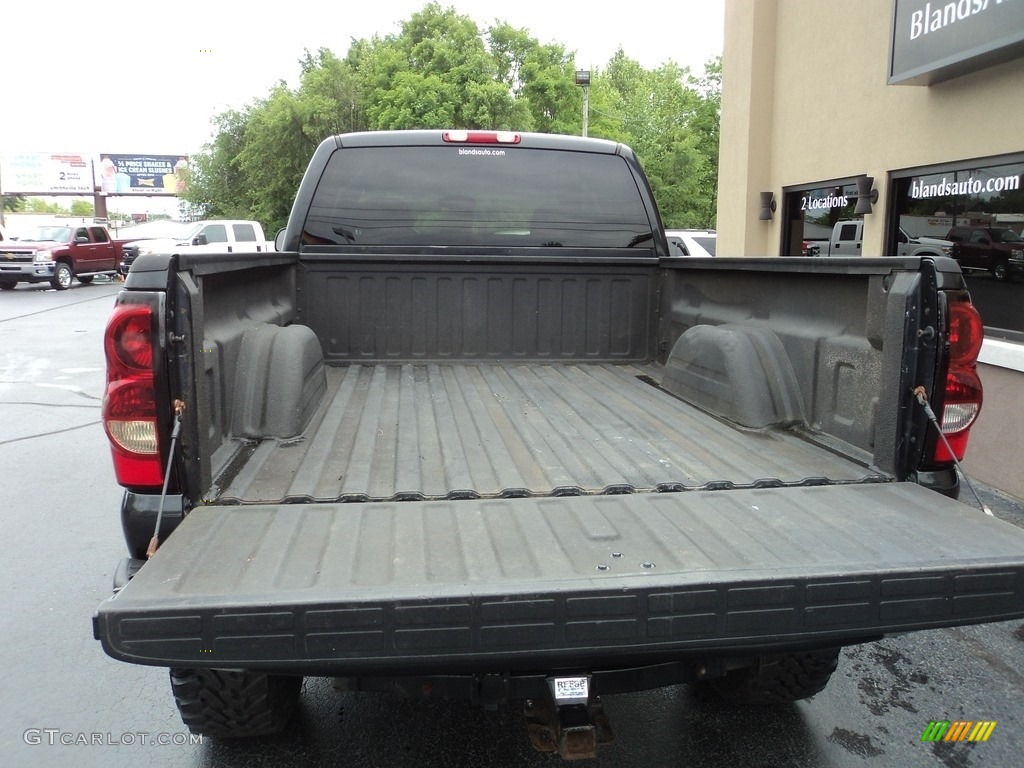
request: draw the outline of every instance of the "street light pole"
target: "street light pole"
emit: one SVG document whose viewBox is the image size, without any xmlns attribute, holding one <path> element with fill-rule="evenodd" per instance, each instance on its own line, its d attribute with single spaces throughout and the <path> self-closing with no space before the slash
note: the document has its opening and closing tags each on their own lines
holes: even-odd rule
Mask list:
<svg viewBox="0 0 1024 768">
<path fill-rule="evenodd" d="M 588 134 L 589 106 L 589 89 L 591 78 L 591 72 L 588 70 L 576 70 L 575 77 L 575 81 L 577 85 L 582 87 L 583 93 L 582 136 L 587 138 Z"/>
</svg>

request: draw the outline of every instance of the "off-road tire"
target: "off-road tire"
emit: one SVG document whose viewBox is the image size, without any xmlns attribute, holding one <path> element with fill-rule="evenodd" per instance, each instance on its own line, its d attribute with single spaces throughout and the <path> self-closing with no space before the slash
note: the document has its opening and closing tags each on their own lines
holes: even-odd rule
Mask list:
<svg viewBox="0 0 1024 768">
<path fill-rule="evenodd" d="M 0 284 L 0 290 L 10 291 L 15 289 L 17 285 L 17 282 L 7 281 L 2 281 Z"/>
<path fill-rule="evenodd" d="M 50 282 L 52 287 L 58 291 L 70 288 L 73 278 L 73 274 L 70 266 L 63 262 L 58 262 L 55 267 L 54 271 L 54 275 Z"/>
<path fill-rule="evenodd" d="M 83 285 L 87 285 L 93 282 L 94 276 L 92 275 L 81 275 L 77 276 L 77 280 Z"/>
<path fill-rule="evenodd" d="M 191 668 L 170 668 L 171 688 L 182 720 L 192 733 L 215 737 L 236 738 L 261 736 L 280 732 L 288 723 L 297 706 L 303 678 L 254 672 Z"/>
<path fill-rule="evenodd" d="M 731 671 L 724 677 L 707 681 L 702 684 L 708 687 L 720 698 L 730 703 L 759 705 L 788 703 L 807 698 L 822 691 L 827 685 L 837 667 L 841 648 L 772 656 L 759 667 Z"/>
</svg>

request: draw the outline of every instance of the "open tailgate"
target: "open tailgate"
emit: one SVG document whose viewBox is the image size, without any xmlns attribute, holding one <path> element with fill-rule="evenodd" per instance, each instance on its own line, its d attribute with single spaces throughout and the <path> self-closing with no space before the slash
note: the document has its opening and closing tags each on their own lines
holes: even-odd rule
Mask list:
<svg viewBox="0 0 1024 768">
<path fill-rule="evenodd" d="M 121 592 L 101 604 L 94 618 L 94 633 L 110 656 L 136 663 L 172 666 L 243 667 L 322 674 L 466 667 L 509 669 L 564 666 L 655 653 L 771 648 L 804 643 L 839 644 L 896 632 L 1024 617 L 1024 530 L 910 483 L 892 483 L 576 497 L 340 504 L 298 504 L 203 507 L 194 510 Z"/>
</svg>

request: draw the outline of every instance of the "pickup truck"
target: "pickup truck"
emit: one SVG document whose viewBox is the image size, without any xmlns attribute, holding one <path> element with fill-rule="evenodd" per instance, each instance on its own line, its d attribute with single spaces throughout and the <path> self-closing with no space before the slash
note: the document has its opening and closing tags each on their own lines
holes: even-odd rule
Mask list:
<svg viewBox="0 0 1024 768">
<path fill-rule="evenodd" d="M 128 551 L 93 619 L 93 634 L 115 660 L 166 667 L 182 719 L 193 732 L 225 737 L 254 736 L 283 729 L 297 705 L 303 676 L 330 677 L 338 690 L 387 692 L 495 706 L 522 701 L 531 744 L 567 758 L 591 757 L 609 735 L 601 696 L 688 682 L 732 702 L 771 703 L 807 698 L 825 687 L 844 648 L 895 633 L 1024 617 L 1024 531 L 960 503 L 957 468 L 983 397 L 975 363 L 984 332 L 958 266 L 949 258 L 674 258 L 642 167 L 627 146 L 593 138 L 479 131 L 349 133 L 324 140 L 313 155 L 274 253 L 150 255 L 135 261 L 105 330 L 108 381 L 102 415 L 123 500 L 120 513 Z"/>
<path fill-rule="evenodd" d="M 841 220 L 834 225 L 830 240 L 826 243 L 827 249 L 825 254 L 820 254 L 820 248 L 816 255 L 837 256 L 860 256 L 863 237 L 863 221 L 859 219 Z M 952 256 L 953 242 L 937 238 L 912 235 L 899 226 L 897 234 L 896 256 L 905 257 L 928 256 Z"/>
<path fill-rule="evenodd" d="M 973 271 L 977 270 L 989 272 L 996 279 L 1002 281 L 1011 281 L 1015 275 L 1024 273 L 1024 237 L 1007 227 L 975 226 L 952 227 L 946 237 L 954 244 L 952 255 L 964 271 Z"/>
<path fill-rule="evenodd" d="M 126 275 L 135 259 L 141 254 L 165 253 L 169 254 L 213 252 L 230 253 L 258 253 L 270 250 L 260 222 L 240 220 L 203 220 L 184 227 L 185 231 L 176 237 L 149 238 L 135 242 L 127 241 L 123 248 L 123 255 L 119 265 L 119 273 Z"/>
<path fill-rule="evenodd" d="M 29 237 L 0 244 L 0 290 L 13 290 L 19 282 L 30 283 L 49 282 L 55 290 L 67 290 L 76 278 L 83 284 L 89 284 L 96 275 L 116 275 L 122 244 L 113 239 L 105 226 L 95 225 L 62 225 L 38 227 Z"/>
</svg>

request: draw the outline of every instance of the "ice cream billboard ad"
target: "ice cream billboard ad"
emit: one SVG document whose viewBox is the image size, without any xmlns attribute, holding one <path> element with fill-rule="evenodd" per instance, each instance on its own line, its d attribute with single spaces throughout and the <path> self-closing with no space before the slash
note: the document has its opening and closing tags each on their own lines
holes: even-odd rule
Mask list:
<svg viewBox="0 0 1024 768">
<path fill-rule="evenodd" d="M 96 183 L 103 194 L 177 195 L 184 192 L 187 181 L 188 158 L 183 155 L 147 155 L 101 154 L 95 166 L 96 174 Z"/>
<path fill-rule="evenodd" d="M 4 194 L 93 194 L 91 158 L 87 153 L 5 153 L 0 158 L 0 191 Z"/>
</svg>

